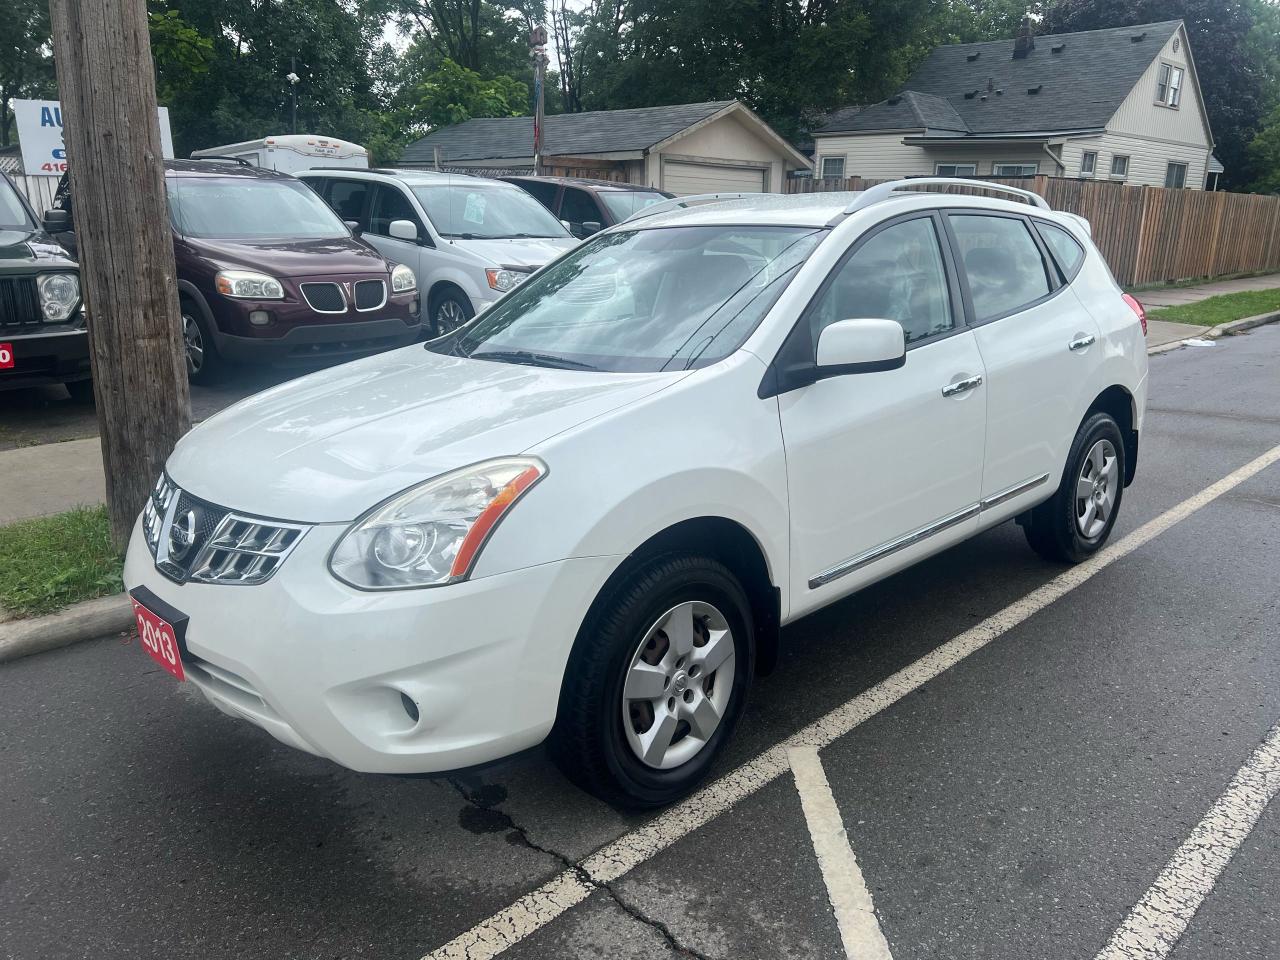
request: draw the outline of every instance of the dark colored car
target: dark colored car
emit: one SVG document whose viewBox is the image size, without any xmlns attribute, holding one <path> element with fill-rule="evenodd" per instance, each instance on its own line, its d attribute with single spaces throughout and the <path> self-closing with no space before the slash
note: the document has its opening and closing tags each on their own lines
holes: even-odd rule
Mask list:
<svg viewBox="0 0 1280 960">
<path fill-rule="evenodd" d="M 674 195 L 653 188 L 615 182 L 581 178 L 520 176 L 516 175 L 498 178 L 520 187 L 541 202 L 559 219 L 567 223 L 572 234 L 580 240 L 604 228 L 622 222 L 638 210 L 670 198 Z"/>
<path fill-rule="evenodd" d="M 93 398 L 89 352 L 77 263 L 37 225 L 35 213 L 7 177 L 0 173 L 0 390 L 60 383 L 65 384 L 73 399 L 90 403 Z"/>
<path fill-rule="evenodd" d="M 301 363 L 327 359 L 341 360 L 401 346 L 419 339 L 423 327 L 416 278 L 409 267 L 391 263 L 353 232 L 311 188 L 291 176 L 234 162 L 173 160 L 165 162 L 166 180 L 189 376 L 194 383 L 210 381 L 230 362 Z"/>
</svg>

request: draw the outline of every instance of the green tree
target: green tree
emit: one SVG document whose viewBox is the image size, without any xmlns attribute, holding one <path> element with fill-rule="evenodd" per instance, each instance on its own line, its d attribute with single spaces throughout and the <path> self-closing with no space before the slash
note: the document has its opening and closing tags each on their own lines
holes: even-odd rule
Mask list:
<svg viewBox="0 0 1280 960">
<path fill-rule="evenodd" d="M 54 97 L 56 89 L 50 41 L 47 0 L 5 0 L 0 15 L 0 146 L 10 146 L 13 133 L 12 99 Z"/>
</svg>

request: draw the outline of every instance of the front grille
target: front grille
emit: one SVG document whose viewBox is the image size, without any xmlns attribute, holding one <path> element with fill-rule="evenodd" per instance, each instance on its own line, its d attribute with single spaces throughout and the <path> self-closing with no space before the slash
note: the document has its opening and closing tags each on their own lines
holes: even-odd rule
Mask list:
<svg viewBox="0 0 1280 960">
<path fill-rule="evenodd" d="M 249 585 L 265 582 L 276 572 L 309 527 L 303 525 L 243 516 L 197 498 L 174 485 L 167 475 L 162 475 L 155 487 L 143 517 L 144 532 L 158 570 L 173 581 Z"/>
<path fill-rule="evenodd" d="M 0 329 L 5 329 L 39 325 L 43 320 L 35 277 L 0 278 Z"/>
<path fill-rule="evenodd" d="M 354 285 L 354 298 L 356 309 L 361 311 L 376 310 L 386 303 L 386 284 L 382 279 L 357 281 Z"/>
<path fill-rule="evenodd" d="M 336 283 L 330 282 L 301 283 L 301 290 L 309 306 L 317 312 L 326 313 L 342 313 L 346 311 L 346 302 L 340 286 Z"/>
</svg>

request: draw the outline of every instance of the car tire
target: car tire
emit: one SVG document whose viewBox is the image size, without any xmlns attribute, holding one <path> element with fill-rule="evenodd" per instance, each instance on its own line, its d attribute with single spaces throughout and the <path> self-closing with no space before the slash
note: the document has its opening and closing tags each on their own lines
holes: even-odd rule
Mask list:
<svg viewBox="0 0 1280 960">
<path fill-rule="evenodd" d="M 429 307 L 430 321 L 434 337 L 439 337 L 449 333 L 463 325 L 474 316 L 475 312 L 467 296 L 455 288 L 446 288 L 431 295 Z"/>
<path fill-rule="evenodd" d="M 1033 509 L 1024 523 L 1025 534 L 1031 547 L 1044 558 L 1055 562 L 1078 563 L 1090 557 L 1105 545 L 1113 528 L 1123 498 L 1126 452 L 1120 428 L 1112 416 L 1105 412 L 1097 412 L 1088 417 L 1081 426 L 1072 444 L 1059 488 L 1051 499 Z"/>
<path fill-rule="evenodd" d="M 182 338 L 189 383 L 205 385 L 217 382 L 225 372 L 225 362 L 218 353 L 209 325 L 196 305 L 189 300 L 183 299 L 181 305 Z"/>
<path fill-rule="evenodd" d="M 86 405 L 95 405 L 95 398 L 93 382 L 91 378 L 68 382 L 64 384 L 73 402 Z"/>
<path fill-rule="evenodd" d="M 621 808 L 644 809 L 670 804 L 696 789 L 731 736 L 743 711 L 754 664 L 754 641 L 749 603 L 741 584 L 729 569 L 711 558 L 689 554 L 672 554 L 649 559 L 631 571 L 595 603 L 579 634 L 566 669 L 557 718 L 549 743 L 553 757 L 569 778 L 589 792 Z"/>
</svg>

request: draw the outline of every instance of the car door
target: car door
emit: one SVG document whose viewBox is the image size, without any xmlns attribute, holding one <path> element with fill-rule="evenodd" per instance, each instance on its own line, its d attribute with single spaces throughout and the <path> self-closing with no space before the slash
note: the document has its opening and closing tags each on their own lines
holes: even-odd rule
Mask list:
<svg viewBox="0 0 1280 960">
<path fill-rule="evenodd" d="M 1056 488 L 1070 443 L 1089 401 L 1090 369 L 1097 361 L 1098 325 L 1071 292 L 1027 216 L 974 210 L 952 210 L 946 216 L 986 373 L 988 424 L 982 491 L 992 521 L 1012 515 Z"/>
<path fill-rule="evenodd" d="M 958 279 L 943 242 L 941 216 L 927 211 L 889 220 L 855 242 L 809 305 L 792 336 L 806 337 L 805 350 L 814 351 L 821 328 L 840 319 L 889 318 L 902 324 L 907 342 L 906 364 L 896 370 L 831 377 L 783 394 L 778 399 L 787 460 L 791 527 L 793 613 L 814 608 L 959 539 L 975 530 L 985 436 L 985 397 L 982 362 L 972 332 L 965 325 Z"/>
<path fill-rule="evenodd" d="M 423 259 L 431 254 L 432 241 L 410 199 L 399 185 L 379 183 L 373 185 L 368 225 L 363 238 L 391 262 L 405 264 L 413 269 L 421 285 L 425 280 L 427 269 Z M 418 238 L 415 242 L 390 236 L 390 224 L 398 219 L 412 223 L 417 231 Z"/>
</svg>

